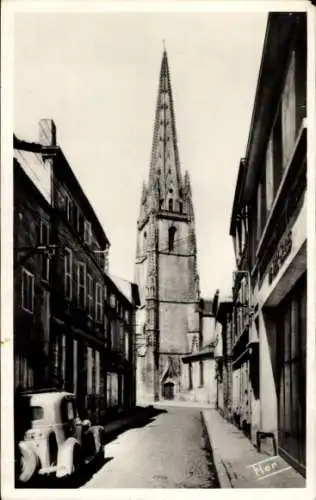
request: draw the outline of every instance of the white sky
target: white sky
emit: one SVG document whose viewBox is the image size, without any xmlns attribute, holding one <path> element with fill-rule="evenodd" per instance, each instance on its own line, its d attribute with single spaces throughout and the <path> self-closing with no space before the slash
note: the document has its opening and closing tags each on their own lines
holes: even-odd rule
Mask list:
<svg viewBox="0 0 316 500">
<path fill-rule="evenodd" d="M 133 281 L 136 244 L 136 225 L 139 209 L 142 181 L 148 177 L 155 108 L 162 51 L 162 39 L 166 40 L 173 92 L 181 169 L 188 169 L 191 176 L 196 225 L 201 294 L 211 298 L 218 287 L 223 295 L 231 293 L 234 262 L 232 242 L 229 236 L 229 225 L 239 160 L 245 153 L 266 25 L 267 15 L 262 13 L 205 13 L 145 13 L 47 13 L 19 14 L 15 15 L 14 131 L 21 138 L 36 141 L 38 137 L 38 122 L 40 118 L 53 118 L 57 127 L 57 139 L 111 241 L 110 264 L 111 273 Z"/>
</svg>

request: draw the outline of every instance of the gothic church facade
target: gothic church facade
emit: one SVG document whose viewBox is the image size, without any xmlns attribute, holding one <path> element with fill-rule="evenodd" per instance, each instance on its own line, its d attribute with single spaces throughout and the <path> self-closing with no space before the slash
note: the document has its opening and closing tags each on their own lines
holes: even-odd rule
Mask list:
<svg viewBox="0 0 316 500">
<path fill-rule="evenodd" d="M 137 388 L 139 400 L 180 399 L 190 387 L 189 365 L 182 364 L 182 357 L 198 348 L 200 337 L 200 325 L 198 307 L 200 298 L 194 214 L 189 173 L 182 175 L 178 150 L 173 102 L 167 54 L 164 50 L 161 64 L 148 183 L 143 185 L 139 217 L 137 223 L 137 243 L 135 273 L 135 280 L 139 286 L 141 306 L 137 314 L 138 337 L 137 342 Z"/>
</svg>

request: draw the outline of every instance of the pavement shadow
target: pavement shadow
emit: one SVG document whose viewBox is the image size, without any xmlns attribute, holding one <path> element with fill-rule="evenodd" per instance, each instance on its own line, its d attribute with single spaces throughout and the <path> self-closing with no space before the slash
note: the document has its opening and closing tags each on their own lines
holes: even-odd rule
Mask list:
<svg viewBox="0 0 316 500">
<path fill-rule="evenodd" d="M 148 407 L 137 410 L 135 414 L 132 418 L 117 429 L 115 429 L 106 433 L 106 444 L 107 444 L 113 441 L 120 435 L 128 430 L 135 428 L 141 428 L 146 426 L 155 420 L 158 415 L 162 414 L 167 413 L 167 410 L 163 409 L 154 408 L 153 406 L 148 406 Z"/>
<path fill-rule="evenodd" d="M 37 477 L 33 484 L 29 484 L 26 489 L 32 488 L 33 489 L 76 489 L 81 487 L 85 484 L 103 467 L 114 458 L 112 457 L 96 457 L 93 461 L 83 467 L 79 474 L 70 476 L 71 477 L 56 479 L 55 475 L 47 476 L 37 476 Z M 20 489 L 25 487 L 16 484 L 16 488 Z"/>
<path fill-rule="evenodd" d="M 36 476 L 36 478 L 32 484 L 28 483 L 28 486 L 16 484 L 17 489 L 72 489 L 76 489 L 81 487 L 85 484 L 102 468 L 114 458 L 112 457 L 105 457 L 107 458 L 101 457 L 97 457 L 91 462 L 83 467 L 83 468 L 77 476 L 72 476 L 68 478 L 58 479 L 53 475 L 49 476 Z M 106 436 L 105 445 L 115 440 L 120 435 L 130 429 L 144 427 L 155 420 L 155 418 L 159 415 L 167 412 L 167 410 L 154 408 L 152 405 L 144 408 L 137 408 L 132 416 L 131 414 L 128 418 L 122 419 L 117 428 L 110 431 L 106 431 Z"/>
</svg>

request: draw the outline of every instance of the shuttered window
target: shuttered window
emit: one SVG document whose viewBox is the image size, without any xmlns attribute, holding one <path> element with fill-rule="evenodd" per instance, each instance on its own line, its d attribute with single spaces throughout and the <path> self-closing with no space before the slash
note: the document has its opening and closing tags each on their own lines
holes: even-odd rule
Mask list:
<svg viewBox="0 0 316 500">
<path fill-rule="evenodd" d="M 296 130 L 296 113 L 295 90 L 295 52 L 293 51 L 291 55 L 290 62 L 285 82 L 282 98 L 282 134 L 283 156 L 283 170 L 287 167 L 289 161 L 295 144 Z"/>
</svg>

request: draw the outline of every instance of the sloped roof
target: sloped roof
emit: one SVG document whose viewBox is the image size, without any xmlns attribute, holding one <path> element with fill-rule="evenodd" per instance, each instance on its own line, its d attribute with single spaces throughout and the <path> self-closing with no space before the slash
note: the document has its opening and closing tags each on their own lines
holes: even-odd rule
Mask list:
<svg viewBox="0 0 316 500">
<path fill-rule="evenodd" d="M 128 281 L 122 278 L 115 275 L 109 274 L 109 276 L 120 291 L 129 301 L 130 302 L 132 302 L 132 291 L 131 282 Z"/>
</svg>

